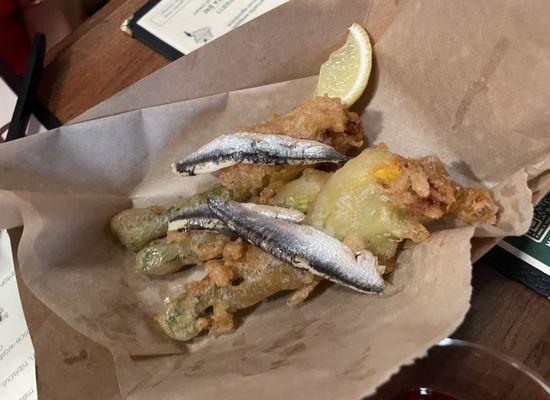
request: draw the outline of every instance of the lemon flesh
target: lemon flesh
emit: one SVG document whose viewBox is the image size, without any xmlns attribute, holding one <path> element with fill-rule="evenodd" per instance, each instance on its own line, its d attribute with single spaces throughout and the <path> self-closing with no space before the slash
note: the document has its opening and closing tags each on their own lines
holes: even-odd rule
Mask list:
<svg viewBox="0 0 550 400">
<path fill-rule="evenodd" d="M 354 23 L 349 29 L 349 33 L 345 43 L 342 47 L 331 53 L 328 60 L 321 66 L 318 84 L 316 91 L 316 95 L 321 96 L 326 94 L 331 97 L 339 97 L 344 107 L 350 107 L 361 95 L 365 89 L 369 78 L 372 65 L 372 47 L 367 33 L 361 25 Z"/>
</svg>

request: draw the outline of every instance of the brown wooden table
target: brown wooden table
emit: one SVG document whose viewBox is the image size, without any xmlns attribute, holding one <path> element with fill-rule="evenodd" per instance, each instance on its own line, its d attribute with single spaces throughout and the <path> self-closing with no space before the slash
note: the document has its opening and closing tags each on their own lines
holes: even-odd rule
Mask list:
<svg viewBox="0 0 550 400">
<path fill-rule="evenodd" d="M 49 53 L 40 92 L 40 96 L 45 105 L 59 117 L 61 121 L 66 122 L 124 88 L 167 64 L 166 60 L 137 41 L 120 32 L 121 22 L 133 13 L 146 0 L 113 0 Z M 452 336 L 481 344 L 504 353 L 523 363 L 550 381 L 550 302 L 521 284 L 507 278 L 485 263 L 479 262 L 474 266 L 472 306 L 464 322 Z M 22 285 L 23 301 L 37 353 L 38 379 L 41 399 L 77 398 L 82 399 L 118 399 L 116 382 L 110 354 L 106 350 L 80 335 L 51 313 Z M 406 1 L 389 2 L 382 0 L 375 0 L 367 23 L 369 31 L 375 40 L 382 34 Z M 49 383 L 59 381 L 60 377 L 65 384 L 61 387 Z M 80 377 L 90 376 L 84 388 Z M 18 231 L 12 235 L 17 241 Z"/>
</svg>

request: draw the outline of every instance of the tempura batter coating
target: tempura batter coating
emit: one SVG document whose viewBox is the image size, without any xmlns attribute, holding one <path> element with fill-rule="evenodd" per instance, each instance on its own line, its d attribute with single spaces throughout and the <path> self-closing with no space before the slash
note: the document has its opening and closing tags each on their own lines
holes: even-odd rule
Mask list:
<svg viewBox="0 0 550 400">
<path fill-rule="evenodd" d="M 284 115 L 273 114 L 271 118 L 263 122 L 248 126 L 239 127 L 239 130 L 250 131 L 267 134 L 279 134 L 301 139 L 315 140 L 330 145 L 343 154 L 352 154 L 363 145 L 363 128 L 358 115 L 343 108 L 340 99 L 326 96 L 318 96 L 313 99 L 304 101 L 290 112 Z"/>
<path fill-rule="evenodd" d="M 165 333 L 176 340 L 190 340 L 204 330 L 209 329 L 210 333 L 216 335 L 232 330 L 234 325 L 233 314 L 237 311 L 251 306 L 260 302 L 281 291 L 299 289 L 307 286 L 307 293 L 301 293 L 296 296 L 294 303 L 304 299 L 309 293 L 316 282 L 315 278 L 309 273 L 290 266 L 254 247 L 239 240 L 227 245 L 224 251 L 225 258 L 222 267 L 218 261 L 208 269 L 209 275 L 201 280 L 187 285 L 185 293 L 175 299 L 167 306 L 166 310 L 157 316 L 156 320 Z M 221 272 L 215 270 L 220 268 L 229 269 L 238 277 L 227 286 L 211 275 Z"/>
<path fill-rule="evenodd" d="M 456 201 L 451 206 L 450 213 L 460 221 L 467 224 L 496 224 L 498 207 L 494 204 L 488 191 L 480 188 L 466 188 L 456 185 L 455 192 Z"/>
<path fill-rule="evenodd" d="M 308 210 L 307 217 L 308 222 L 342 241 L 355 251 L 362 248 L 368 249 L 379 258 L 379 263 L 388 267 L 385 272 L 391 271 L 399 243 L 404 239 L 410 239 L 416 242 L 423 241 L 429 236 L 429 232 L 424 225 L 450 212 L 463 222 L 471 224 L 494 223 L 498 209 L 492 201 L 489 193 L 483 189 L 463 188 L 450 179 L 442 162 L 435 155 L 416 159 L 409 159 L 390 152 L 384 144 L 374 148 L 368 148 L 337 171 L 332 175 Z"/>
<path fill-rule="evenodd" d="M 442 162 L 435 156 L 429 156 L 416 159 L 409 159 L 396 155 L 396 177 L 389 176 L 390 179 L 382 174 L 378 177 L 386 189 L 386 193 L 394 205 L 409 211 L 412 215 L 434 219 L 438 219 L 448 212 L 450 205 L 455 203 L 454 184 L 449 177 Z"/>
<path fill-rule="evenodd" d="M 223 186 L 231 190 L 233 199 L 240 201 L 252 201 L 261 204 L 265 204 L 269 198 L 275 195 L 276 191 L 286 183 L 300 176 L 302 172 L 306 167 L 302 166 L 253 165 L 241 164 L 220 171 L 219 178 Z"/>
<path fill-rule="evenodd" d="M 468 224 L 495 224 L 498 208 L 493 202 L 488 191 L 481 188 L 465 188 L 451 180 L 441 160 L 435 155 L 411 159 L 399 156 L 396 157 L 398 176 L 388 179 L 381 174 L 379 178 L 386 189 L 386 194 L 395 205 L 409 211 L 413 216 L 424 217 L 434 220 L 440 218 L 445 214 L 450 213 L 462 222 Z"/>
<path fill-rule="evenodd" d="M 149 275 L 164 275 L 178 270 L 185 266 L 197 264 L 203 261 L 207 261 L 221 256 L 224 246 L 231 240 L 226 236 L 215 232 L 205 231 L 190 231 L 181 233 L 177 232 L 171 232 L 167 238 L 159 239 L 152 242 L 137 253 L 135 267 L 136 271 L 145 273 Z"/>
</svg>

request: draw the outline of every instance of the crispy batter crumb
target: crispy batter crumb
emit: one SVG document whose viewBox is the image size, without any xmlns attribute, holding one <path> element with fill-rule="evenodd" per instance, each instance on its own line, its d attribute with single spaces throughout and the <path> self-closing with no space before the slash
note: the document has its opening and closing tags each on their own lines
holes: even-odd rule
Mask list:
<svg viewBox="0 0 550 400">
<path fill-rule="evenodd" d="M 233 314 L 227 311 L 223 304 L 214 304 L 214 313 L 211 318 L 212 326 L 212 334 L 217 335 L 229 332 L 233 329 L 234 325 Z"/>
<path fill-rule="evenodd" d="M 189 246 L 199 259 L 204 261 L 213 259 L 220 256 L 226 244 L 230 242 L 230 238 L 217 232 L 196 230 L 186 232 L 168 231 L 167 236 L 167 241 L 183 243 Z"/>
<path fill-rule="evenodd" d="M 242 239 L 238 237 L 238 239 L 227 244 L 225 246 L 222 253 L 225 260 L 230 261 L 236 261 L 244 257 L 246 250 L 246 245 Z"/>
<path fill-rule="evenodd" d="M 465 188 L 457 185 L 455 189 L 456 200 L 454 204 L 452 204 L 450 210 L 451 214 L 464 223 L 469 224 L 483 223 L 484 224 L 496 224 L 496 215 L 498 211 L 498 207 L 493 202 L 489 194 L 486 190 L 479 188 Z"/>
<path fill-rule="evenodd" d="M 395 169 L 402 172 L 389 174 L 390 179 L 386 179 L 382 176 L 376 176 L 384 185 L 389 199 L 396 205 L 409 211 L 412 215 L 436 219 L 448 212 L 449 207 L 455 200 L 453 186 L 441 161 L 435 156 L 424 157 L 417 159 L 409 159 L 397 156 L 398 165 Z"/>
<path fill-rule="evenodd" d="M 228 265 L 224 264 L 224 260 L 212 260 L 205 263 L 205 271 L 210 279 L 216 286 L 221 287 L 226 287 L 230 285 L 232 280 L 237 277 L 232 269 Z"/>
<path fill-rule="evenodd" d="M 287 300 L 287 305 L 292 306 L 298 305 L 304 301 L 311 293 L 314 289 L 323 279 L 319 277 L 312 277 L 312 283 L 306 284 L 302 287 L 294 291 L 291 296 Z"/>
<path fill-rule="evenodd" d="M 496 215 L 499 208 L 494 204 L 488 191 L 480 188 L 465 188 L 457 184 L 450 179 L 442 162 L 437 156 L 429 156 L 416 159 L 409 159 L 398 156 L 399 167 L 394 169 L 386 168 L 382 171 L 375 171 L 374 176 L 383 183 L 389 198 L 394 204 L 409 211 L 413 216 L 426 217 L 432 219 L 438 219 L 449 212 L 462 222 L 469 224 L 487 223 L 493 225 L 496 221 Z M 400 175 L 395 171 L 401 171 Z"/>
<path fill-rule="evenodd" d="M 200 332 L 201 331 L 205 329 L 209 326 L 209 323 L 207 319 L 205 318 L 199 318 L 195 321 L 194 325 L 196 330 Z"/>
<path fill-rule="evenodd" d="M 316 140 L 331 145 L 341 152 L 346 153 L 355 151 L 361 147 L 364 139 L 362 123 L 357 113 L 346 111 L 341 104 L 340 99 L 326 96 L 318 96 L 313 99 L 304 101 L 290 112 L 284 115 L 275 114 L 267 121 L 252 125 L 239 127 L 239 129 L 268 134 L 279 134 L 301 139 Z"/>
<path fill-rule="evenodd" d="M 163 207 L 156 205 L 152 205 L 154 206 L 149 207 L 151 211 L 158 215 L 161 215 L 164 209 Z"/>
<path fill-rule="evenodd" d="M 223 169 L 219 172 L 219 178 L 222 185 L 231 190 L 233 198 L 238 201 L 248 201 L 252 197 L 261 195 L 262 190 L 270 191 L 269 187 L 281 185 L 300 176 L 306 166 L 258 165 L 241 164 Z"/>
</svg>

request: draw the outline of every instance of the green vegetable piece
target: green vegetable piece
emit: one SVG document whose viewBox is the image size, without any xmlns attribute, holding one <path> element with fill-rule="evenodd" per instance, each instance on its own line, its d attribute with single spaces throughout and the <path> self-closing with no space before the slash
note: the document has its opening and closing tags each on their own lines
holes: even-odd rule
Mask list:
<svg viewBox="0 0 550 400">
<path fill-rule="evenodd" d="M 229 191 L 220 185 L 216 185 L 209 191 L 185 198 L 166 208 L 156 206 L 145 208 L 135 208 L 126 210 L 114 216 L 111 220 L 111 230 L 125 247 L 134 251 L 138 251 L 143 248 L 153 240 L 166 236 L 170 218 L 183 208 L 197 205 L 205 203 L 207 198 L 213 195 L 228 199 L 230 195 Z"/>
<path fill-rule="evenodd" d="M 282 207 L 295 209 L 305 213 L 312 202 L 316 197 L 332 174 L 325 172 L 312 169 L 306 169 L 302 176 L 285 184 L 271 200 L 270 198 L 270 204 Z"/>
<path fill-rule="evenodd" d="M 169 242 L 165 239 L 154 240 L 149 246 L 142 249 L 137 253 L 135 267 L 136 271 L 145 273 L 149 275 L 164 275 L 178 270 L 187 265 L 192 265 L 201 262 L 199 258 L 188 244 L 173 242 Z"/>
</svg>

